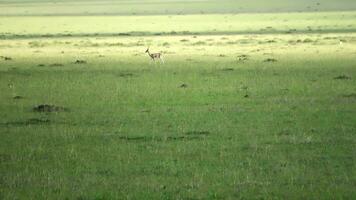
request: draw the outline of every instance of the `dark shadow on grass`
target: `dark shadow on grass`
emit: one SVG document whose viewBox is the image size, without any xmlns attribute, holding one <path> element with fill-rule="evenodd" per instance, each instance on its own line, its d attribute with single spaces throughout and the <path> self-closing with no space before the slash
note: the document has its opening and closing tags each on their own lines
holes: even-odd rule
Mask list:
<svg viewBox="0 0 356 200">
<path fill-rule="evenodd" d="M 189 132 L 185 132 L 184 135 L 176 136 L 118 136 L 118 139 L 130 142 L 157 142 L 174 141 L 178 141 L 197 140 L 201 140 L 207 137 L 211 133 L 208 131 L 187 131 Z"/>
<path fill-rule="evenodd" d="M 196 135 L 192 134 L 192 135 L 174 136 L 164 136 L 160 137 L 148 136 L 119 136 L 118 139 L 123 140 L 129 142 L 156 142 L 181 141 L 196 140 L 200 140 L 204 139 L 206 135 L 203 134 L 199 135 L 200 134 Z"/>
</svg>

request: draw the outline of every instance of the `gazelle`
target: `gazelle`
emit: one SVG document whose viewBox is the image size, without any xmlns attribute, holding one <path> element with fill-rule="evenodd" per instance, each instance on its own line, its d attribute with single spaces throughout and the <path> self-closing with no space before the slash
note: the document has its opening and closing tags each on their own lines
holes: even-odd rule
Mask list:
<svg viewBox="0 0 356 200">
<path fill-rule="evenodd" d="M 149 49 L 148 47 L 145 53 L 149 53 L 148 54 L 154 62 L 157 58 L 158 59 L 163 63 L 164 63 L 163 57 L 161 53 L 151 53 L 150 54 Z"/>
</svg>

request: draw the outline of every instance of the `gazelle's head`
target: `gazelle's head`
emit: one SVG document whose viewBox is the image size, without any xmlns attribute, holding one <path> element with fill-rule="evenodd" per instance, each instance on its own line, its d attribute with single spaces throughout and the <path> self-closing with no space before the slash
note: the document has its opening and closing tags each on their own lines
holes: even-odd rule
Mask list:
<svg viewBox="0 0 356 200">
<path fill-rule="evenodd" d="M 149 46 L 145 52 L 146 53 L 150 52 L 149 51 Z"/>
</svg>

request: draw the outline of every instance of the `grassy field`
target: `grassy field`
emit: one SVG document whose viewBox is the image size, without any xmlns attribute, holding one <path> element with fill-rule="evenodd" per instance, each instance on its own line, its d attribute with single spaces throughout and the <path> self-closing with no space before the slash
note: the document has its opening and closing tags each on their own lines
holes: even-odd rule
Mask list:
<svg viewBox="0 0 356 200">
<path fill-rule="evenodd" d="M 181 1 L 154 1 L 168 9 L 176 9 L 168 15 L 151 15 L 125 16 L 127 9 L 115 10 L 118 15 L 107 16 L 102 11 L 100 16 L 83 15 L 83 4 L 94 4 L 98 1 L 62 1 L 57 4 L 71 5 L 75 13 L 45 17 L 47 10 L 37 11 L 42 6 L 49 6 L 50 1 L 0 1 L 0 8 L 7 8 L 0 20 L 0 199 L 272 199 L 356 199 L 356 173 L 356 11 L 344 11 L 352 8 L 353 2 L 344 0 L 344 4 L 338 3 L 339 7 L 328 12 L 308 12 L 279 13 L 275 5 L 283 5 L 278 1 L 261 11 L 274 13 L 255 14 L 249 13 L 237 15 L 228 11 L 210 10 L 209 4 L 216 1 L 188 1 L 202 5 L 206 14 L 185 10 L 190 15 L 174 15 Z M 151 62 L 145 51 L 149 45 L 152 52 L 163 52 L 165 63 Z M 287 6 L 284 11 L 297 11 L 308 4 L 283 1 Z M 135 2 L 119 1 L 115 3 L 137 7 L 143 0 Z M 334 1 L 320 1 L 325 11 Z M 32 10 L 27 16 L 16 6 Z M 247 3 L 242 5 L 251 9 L 262 7 Z M 54 105 L 51 109 L 41 110 L 39 105 Z M 145 1 L 151 12 L 152 1 Z"/>
<path fill-rule="evenodd" d="M 55 16 L 48 17 L 38 16 L 21 16 L 1 17 L 0 26 L 0 38 L 6 39 L 33 38 L 64 37 L 72 37 L 91 36 L 95 37 L 104 36 L 134 36 L 195 35 L 225 35 L 248 34 L 279 34 L 283 33 L 287 34 L 296 33 L 310 34 L 315 33 L 339 33 L 356 32 L 356 12 L 337 12 L 332 12 L 304 13 L 303 14 L 293 13 L 271 14 L 242 14 L 238 15 L 228 14 L 194 15 L 167 15 L 145 16 Z"/>
</svg>

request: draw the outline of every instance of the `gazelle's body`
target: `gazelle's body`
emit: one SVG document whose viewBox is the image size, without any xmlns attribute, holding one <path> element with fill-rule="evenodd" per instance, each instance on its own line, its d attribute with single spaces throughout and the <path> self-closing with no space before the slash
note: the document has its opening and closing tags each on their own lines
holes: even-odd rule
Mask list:
<svg viewBox="0 0 356 200">
<path fill-rule="evenodd" d="M 149 47 L 146 51 L 147 54 L 148 52 L 148 54 L 153 61 L 158 60 L 159 60 L 164 63 L 163 57 L 161 53 L 150 53 L 149 51 Z"/>
</svg>

